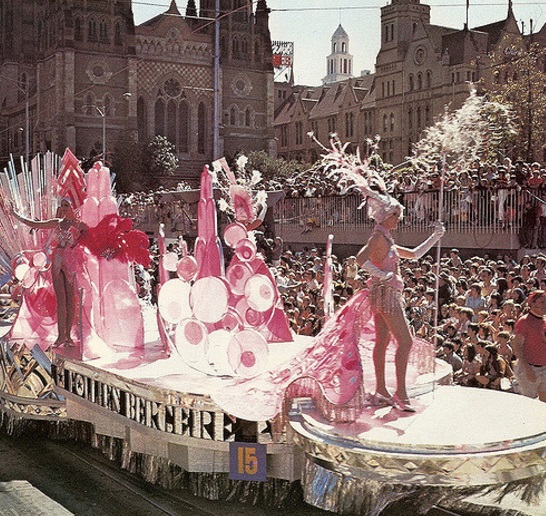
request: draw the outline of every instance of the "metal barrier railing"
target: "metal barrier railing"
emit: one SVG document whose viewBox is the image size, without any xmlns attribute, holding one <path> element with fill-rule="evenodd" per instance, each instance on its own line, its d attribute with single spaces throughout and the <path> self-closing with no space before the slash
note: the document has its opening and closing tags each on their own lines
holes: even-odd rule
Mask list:
<svg viewBox="0 0 546 516">
<path fill-rule="evenodd" d="M 530 191 L 513 188 L 508 189 L 453 189 L 444 192 L 444 223 L 450 229 L 461 232 L 479 229 L 516 234 L 521 226 L 527 203 L 537 204 L 544 195 L 544 191 Z M 366 211 L 357 209 L 362 201 L 361 197 L 354 195 L 343 196 L 283 198 L 275 207 L 275 223 L 281 228 L 288 229 L 298 225 L 304 231 L 321 227 L 334 226 L 339 229 L 364 228 L 371 227 L 373 223 L 366 217 Z M 419 192 L 408 192 L 399 197 L 405 208 L 404 222 L 400 225 L 400 231 L 427 231 L 438 216 L 439 191 L 433 190 Z"/>
</svg>

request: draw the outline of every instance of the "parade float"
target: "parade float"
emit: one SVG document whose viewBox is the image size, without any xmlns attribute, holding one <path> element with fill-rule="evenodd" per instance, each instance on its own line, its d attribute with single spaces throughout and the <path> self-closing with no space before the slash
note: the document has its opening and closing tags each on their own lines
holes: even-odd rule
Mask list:
<svg viewBox="0 0 546 516">
<path fill-rule="evenodd" d="M 13 433 L 47 427 L 54 436 L 85 439 L 129 470 L 157 484 L 190 488 L 194 494 L 211 499 L 234 499 L 280 507 L 301 495 L 308 504 L 337 513 L 377 514 L 401 502 L 415 514 L 426 514 L 436 503 L 450 509 L 465 508 L 471 494 L 517 495 L 528 502 L 541 495 L 546 464 L 546 404 L 513 394 L 450 386 L 450 367 L 435 358 L 429 344 L 422 342 L 413 349 L 407 377 L 416 413 L 405 413 L 389 405 L 375 405 L 369 393 L 374 392 L 372 327 L 358 328 L 369 337 L 356 355 L 344 344 L 357 336 L 354 325 L 373 319 L 367 312 L 357 321 L 345 320 L 343 310 L 325 326 L 327 336 L 305 337 L 291 333 L 273 274 L 257 251 L 252 232 L 258 209 L 250 184 L 239 181 L 223 161 L 203 170 L 198 205 L 198 237 L 191 253 L 182 241 L 179 254 L 168 252 L 160 228 L 157 307 L 139 299 L 135 286 L 133 264 L 147 265 L 146 245 L 129 220 L 119 217 L 108 170 L 99 163 L 85 174 L 69 150 L 60 161 L 49 153 L 17 171 L 14 165 L 1 174 L 1 273 L 14 277 L 21 299 L 18 315 L 1 338 L 0 401 L 3 428 Z M 51 274 L 55 251 L 49 230 L 31 229 L 18 222 L 14 212 L 35 220 L 53 219 L 59 198 L 69 199 L 79 220 L 88 228 L 71 249 L 77 303 L 71 341 L 58 342 L 57 302 Z M 227 177 L 227 201 L 234 218 L 219 237 L 212 181 L 219 172 Z M 393 350 L 389 359 L 388 380 L 393 382 Z M 224 252 L 228 250 L 232 258 L 224 264 Z"/>
</svg>

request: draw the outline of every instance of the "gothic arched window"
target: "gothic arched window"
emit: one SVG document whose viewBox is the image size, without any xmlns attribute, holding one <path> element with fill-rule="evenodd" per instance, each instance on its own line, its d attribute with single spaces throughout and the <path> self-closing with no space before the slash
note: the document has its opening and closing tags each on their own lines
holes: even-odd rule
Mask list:
<svg viewBox="0 0 546 516">
<path fill-rule="evenodd" d="M 98 34 L 97 23 L 95 19 L 91 18 L 88 23 L 88 40 L 91 41 L 97 41 L 98 39 Z"/>
<path fill-rule="evenodd" d="M 178 147 L 180 152 L 189 152 L 189 109 L 187 101 L 183 100 L 179 105 L 178 112 L 179 110 L 179 126 L 178 143 Z"/>
<path fill-rule="evenodd" d="M 162 99 L 157 99 L 155 105 L 155 135 L 161 135 L 165 136 L 165 104 Z"/>
<path fill-rule="evenodd" d="M 206 126 L 207 128 L 206 119 L 206 109 L 204 103 L 200 101 L 198 108 L 198 119 L 197 150 L 199 154 L 204 154 L 206 150 Z"/>
<path fill-rule="evenodd" d="M 76 41 L 81 41 L 83 40 L 83 36 L 82 25 L 81 21 L 79 18 L 75 18 L 74 23 L 74 37 Z"/>
<path fill-rule="evenodd" d="M 122 45 L 122 28 L 120 22 L 116 22 L 114 30 L 114 41 L 115 45 Z"/>
<path fill-rule="evenodd" d="M 409 85 L 409 92 L 414 91 L 415 86 L 414 82 L 414 78 L 413 74 L 410 74 L 409 77 L 409 81 L 408 79 Z"/>
</svg>

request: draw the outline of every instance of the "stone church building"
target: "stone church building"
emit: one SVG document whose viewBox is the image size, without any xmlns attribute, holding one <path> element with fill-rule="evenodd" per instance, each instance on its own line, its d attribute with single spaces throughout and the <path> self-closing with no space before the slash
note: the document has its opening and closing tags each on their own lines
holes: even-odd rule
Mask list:
<svg viewBox="0 0 546 516">
<path fill-rule="evenodd" d="M 67 146 L 81 159 L 101 152 L 104 146 L 109 160 L 116 145 L 131 140 L 147 143 L 156 135 L 164 135 L 175 145 L 180 161 L 180 176 L 196 178 L 204 164 L 225 155 L 231 157 L 239 151 L 258 150 L 275 151 L 273 123 L 273 73 L 267 0 L 221 0 L 219 30 L 215 30 L 215 0 L 201 0 L 198 9 L 194 0 L 186 0 L 185 13 L 181 14 L 176 0 L 172 0 L 168 11 L 136 26 L 130 0 L 0 0 L 0 155 L 3 163 L 10 154 L 23 155 L 51 150 L 61 154 Z M 215 59 L 215 48 L 219 48 L 219 58 Z"/>
<path fill-rule="evenodd" d="M 327 74 L 321 87 L 295 86 L 285 102 L 276 104 L 275 130 L 278 141 L 278 157 L 313 162 L 321 152 L 318 147 L 306 134 L 311 130 L 320 141 L 326 144 L 330 133 L 337 133 L 342 140 L 365 150 L 367 140 L 380 135 L 380 155 L 388 163 L 399 164 L 411 153 L 412 144 L 419 140 L 424 129 L 443 113 L 446 105 L 458 109 L 468 96 L 470 84 L 474 83 L 479 88 L 487 87 L 493 79 L 489 54 L 523 46 L 525 41 L 516 21 L 510 0 L 506 18 L 498 22 L 470 29 L 465 25 L 461 30 L 430 24 L 431 7 L 418 0 L 392 0 L 381 9 L 381 46 L 376 58 L 376 74 L 365 73 L 357 77 L 352 76 L 352 56 L 349 52 L 349 37 L 340 25 L 332 37 L 332 53 L 326 58 Z M 546 32 L 544 27 L 536 36 L 536 41 L 541 41 Z"/>
</svg>

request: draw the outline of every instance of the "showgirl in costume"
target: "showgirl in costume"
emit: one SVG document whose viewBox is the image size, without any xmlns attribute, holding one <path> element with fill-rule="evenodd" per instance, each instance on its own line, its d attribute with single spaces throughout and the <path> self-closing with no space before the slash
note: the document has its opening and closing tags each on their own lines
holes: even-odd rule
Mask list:
<svg viewBox="0 0 546 516">
<path fill-rule="evenodd" d="M 281 412 L 284 398 L 307 396 L 313 398 L 322 414 L 331 421 L 354 421 L 366 404 L 387 404 L 404 411 L 414 411 L 409 402 L 406 386 L 408 363 L 413 364 L 411 382 L 419 375 L 433 370 L 434 352 L 431 344 L 421 339 L 412 338 L 402 305 L 402 293 L 403 285 L 398 266 L 399 257 L 420 258 L 441 238 L 444 230 L 440 224 L 432 236 L 413 250 L 395 246 L 390 233 L 402 215 L 402 206 L 388 194 L 381 178 L 358 156 L 345 155 L 344 148 L 334 142 L 333 148 L 324 159 L 327 169 L 348 187 L 356 185 L 365 197 L 369 214 L 378 224 L 369 241 L 358 254 L 358 261 L 371 275 L 367 289 L 360 290 L 328 320 L 320 334 L 296 357 L 258 377 L 248 380 L 237 380 L 211 396 L 226 411 L 236 416 L 254 420 L 270 419 Z M 395 339 L 398 347 L 393 360 L 395 365 L 396 389 L 393 397 L 387 389 L 385 369 L 388 344 Z M 365 396 L 366 391 L 371 392 L 375 387 L 375 395 Z M 375 386 L 373 378 L 372 370 L 375 370 Z"/>
<path fill-rule="evenodd" d="M 57 347 L 63 345 L 72 347 L 74 344 L 71 336 L 71 332 L 74 320 L 76 304 L 75 300 L 76 290 L 74 264 L 74 249 L 83 233 L 87 231 L 87 226 L 77 218 L 68 199 L 62 199 L 56 213 L 56 218 L 40 221 L 31 220 L 24 217 L 13 210 L 13 214 L 17 220 L 34 229 L 53 229 L 51 246 L 53 247 L 51 270 L 53 286 L 57 302 L 58 336 L 53 346 Z"/>
</svg>

